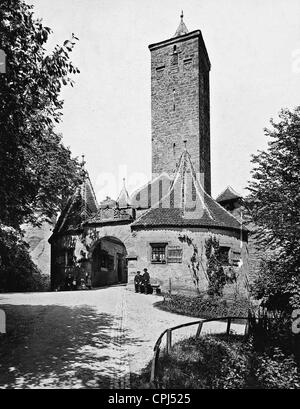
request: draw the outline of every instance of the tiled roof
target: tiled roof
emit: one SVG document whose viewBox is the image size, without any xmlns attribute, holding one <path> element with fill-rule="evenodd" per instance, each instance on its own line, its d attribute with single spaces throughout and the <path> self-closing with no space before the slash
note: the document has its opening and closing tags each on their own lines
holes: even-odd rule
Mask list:
<svg viewBox="0 0 300 409">
<path fill-rule="evenodd" d="M 109 223 L 113 223 L 125 221 L 130 221 L 134 219 L 134 210 L 131 208 L 119 208 L 115 206 L 116 207 L 106 208 L 100 208 L 97 212 L 96 214 L 92 215 L 86 221 L 87 224 L 104 223 L 104 224 Z"/>
<path fill-rule="evenodd" d="M 78 186 L 74 194 L 68 201 L 57 222 L 53 233 L 57 233 L 64 232 L 70 230 L 75 230 L 79 228 L 84 221 L 88 219 L 91 215 L 96 213 L 98 209 L 98 205 L 97 201 L 89 176 L 87 175 L 81 185 Z"/>
<path fill-rule="evenodd" d="M 141 215 L 132 225 L 133 229 L 137 228 L 158 227 L 182 227 L 186 226 L 201 227 L 210 227 L 239 230 L 241 229 L 241 224 L 232 214 L 227 211 L 205 192 L 199 177 L 195 174 L 189 153 L 185 150 L 181 157 L 179 165 L 172 185 L 167 194 L 163 197 L 148 210 Z M 243 227 L 243 230 L 248 230 Z"/>
<path fill-rule="evenodd" d="M 231 186 L 228 186 L 216 199 L 216 200 L 218 203 L 226 201 L 235 200 L 243 197 L 235 191 Z"/>
<path fill-rule="evenodd" d="M 101 201 L 99 205 L 99 208 L 111 208 L 115 207 L 117 203 L 116 202 L 116 201 L 108 196 L 107 196 L 105 200 Z"/>
</svg>

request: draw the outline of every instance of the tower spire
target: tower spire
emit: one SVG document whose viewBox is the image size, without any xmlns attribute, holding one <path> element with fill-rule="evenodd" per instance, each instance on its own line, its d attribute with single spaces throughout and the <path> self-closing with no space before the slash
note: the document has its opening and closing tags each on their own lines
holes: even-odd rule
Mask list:
<svg viewBox="0 0 300 409">
<path fill-rule="evenodd" d="M 183 35 L 188 33 L 188 30 L 183 20 L 184 15 L 183 13 L 183 9 L 181 12 L 180 18 L 181 20 L 179 25 L 174 36 L 175 37 Z"/>
</svg>

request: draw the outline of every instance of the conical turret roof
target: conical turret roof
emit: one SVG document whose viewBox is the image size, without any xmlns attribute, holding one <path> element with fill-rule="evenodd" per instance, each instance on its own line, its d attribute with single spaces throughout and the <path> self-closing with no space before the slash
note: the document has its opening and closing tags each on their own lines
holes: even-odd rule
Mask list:
<svg viewBox="0 0 300 409">
<path fill-rule="evenodd" d="M 180 16 L 181 20 L 179 25 L 175 33 L 174 37 L 176 37 L 187 34 L 189 32 L 184 22 L 183 21 L 183 11 L 182 11 Z"/>
<path fill-rule="evenodd" d="M 121 191 L 117 199 L 117 203 L 119 208 L 126 208 L 130 206 L 130 198 L 127 190 L 125 184 L 125 179 L 123 179 L 123 186 Z"/>
<path fill-rule="evenodd" d="M 82 177 L 82 182 L 76 189 L 75 193 L 70 197 L 57 222 L 53 233 L 57 233 L 64 232 L 68 230 L 76 230 L 92 215 L 96 213 L 98 209 L 98 205 L 95 193 L 93 189 L 92 184 L 88 172 L 84 170 Z"/>
<path fill-rule="evenodd" d="M 158 202 L 153 204 L 150 209 L 146 211 L 132 224 L 132 228 L 161 227 L 211 227 L 237 230 L 241 230 L 241 224 L 232 214 L 227 211 L 205 192 L 201 175 L 197 175 L 193 167 L 190 155 L 186 149 L 185 149 L 181 156 L 175 177 L 167 193 Z M 243 227 L 243 230 L 248 230 Z"/>
</svg>

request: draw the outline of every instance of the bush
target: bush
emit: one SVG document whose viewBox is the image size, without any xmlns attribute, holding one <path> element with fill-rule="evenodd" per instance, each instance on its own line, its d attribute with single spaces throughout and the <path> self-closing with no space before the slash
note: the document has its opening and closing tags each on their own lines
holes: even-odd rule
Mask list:
<svg viewBox="0 0 300 409">
<path fill-rule="evenodd" d="M 233 336 L 228 339 L 223 335 L 219 336 L 204 336 L 198 339 L 190 338 L 175 344 L 170 355 L 159 358 L 158 377 L 159 388 L 210 389 L 270 389 L 274 388 L 287 389 L 300 388 L 300 376 L 293 356 L 285 355 L 277 348 L 273 354 L 259 353 L 254 350 L 251 342 L 246 342 L 237 336 Z"/>
<path fill-rule="evenodd" d="M 206 298 L 202 296 L 192 297 L 181 295 L 172 295 L 164 299 L 164 301 L 156 303 L 157 307 L 166 311 L 172 312 L 189 316 L 201 318 L 213 318 L 231 316 L 245 317 L 248 316 L 248 311 L 250 307 L 250 302 L 246 299 L 242 298 L 234 300 L 227 300 L 220 297 Z"/>
<path fill-rule="evenodd" d="M 300 375 L 298 371 L 297 365 L 292 355 L 284 355 L 280 349 L 277 347 L 271 357 L 267 354 L 255 355 L 253 359 L 253 363 L 257 385 L 257 387 L 267 389 L 296 389 L 300 388 Z"/>
</svg>

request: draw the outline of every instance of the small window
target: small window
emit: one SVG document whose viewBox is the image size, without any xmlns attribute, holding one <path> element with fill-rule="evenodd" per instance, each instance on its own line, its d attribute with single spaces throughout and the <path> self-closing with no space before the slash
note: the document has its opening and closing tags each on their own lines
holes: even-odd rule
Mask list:
<svg viewBox="0 0 300 409">
<path fill-rule="evenodd" d="M 182 248 L 180 247 L 175 246 L 173 247 L 168 247 L 168 252 L 167 257 L 168 263 L 181 263 L 182 261 Z"/>
<path fill-rule="evenodd" d="M 233 266 L 238 267 L 240 263 L 241 259 L 241 254 L 240 250 L 233 250 L 231 253 L 231 263 Z"/>
<path fill-rule="evenodd" d="M 165 263 L 166 261 L 166 243 L 152 243 L 151 246 L 152 253 L 151 254 L 151 262 L 154 263 Z"/>
<path fill-rule="evenodd" d="M 192 58 L 187 58 L 183 60 L 184 65 L 187 65 L 185 66 L 192 64 Z"/>
<path fill-rule="evenodd" d="M 171 60 L 171 65 L 178 65 L 178 54 L 176 45 L 174 45 L 173 50 L 173 52 Z"/>
<path fill-rule="evenodd" d="M 158 72 L 162 72 L 165 68 L 165 65 L 161 65 L 163 66 L 156 67 L 156 71 Z"/>
<path fill-rule="evenodd" d="M 178 65 L 178 54 L 176 53 L 175 52 L 172 56 L 171 61 L 171 65 Z"/>
<path fill-rule="evenodd" d="M 230 247 L 222 246 L 220 246 L 218 254 L 218 259 L 221 263 L 223 265 L 228 265 L 229 263 L 229 255 Z"/>
</svg>

